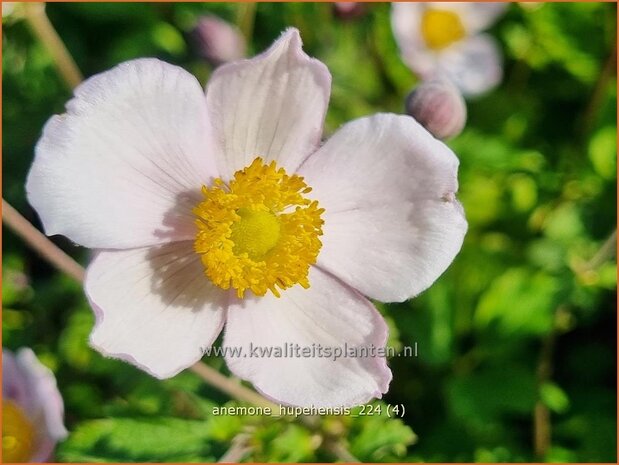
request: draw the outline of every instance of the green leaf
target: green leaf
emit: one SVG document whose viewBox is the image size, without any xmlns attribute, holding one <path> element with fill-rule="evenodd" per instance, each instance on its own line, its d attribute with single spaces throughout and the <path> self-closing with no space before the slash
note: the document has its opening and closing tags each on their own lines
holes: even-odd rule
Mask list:
<svg viewBox="0 0 619 465">
<path fill-rule="evenodd" d="M 59 447 L 57 451 L 58 461 L 75 462 L 189 462 L 212 461 L 216 458 L 212 454 L 207 430 L 203 422 L 161 417 L 150 419 L 139 419 L 123 418 L 96 420 L 81 423 Z"/>
<path fill-rule="evenodd" d="M 557 208 L 550 212 L 543 227 L 546 236 L 550 239 L 566 243 L 569 243 L 580 236 L 584 235 L 585 229 L 580 212 L 576 204 L 572 203 L 564 203 Z"/>
<path fill-rule="evenodd" d="M 447 363 L 452 356 L 454 332 L 454 314 L 453 300 L 449 283 L 441 279 L 419 297 L 419 304 L 425 304 L 423 309 L 417 308 L 410 308 L 395 310 L 403 313 L 397 317 L 406 325 L 402 330 L 407 332 L 409 336 L 406 340 L 406 345 L 411 346 L 417 343 L 419 348 L 418 355 L 421 360 L 429 364 L 438 365 Z"/>
<path fill-rule="evenodd" d="M 271 444 L 271 452 L 268 457 L 272 461 L 294 463 L 311 460 L 318 444 L 307 429 L 301 426 L 294 424 L 289 424 L 281 434 L 274 438 Z"/>
<path fill-rule="evenodd" d="M 180 55 L 186 51 L 186 45 L 184 39 L 178 30 L 170 24 L 164 22 L 160 22 L 155 25 L 151 31 L 152 40 L 158 47 L 174 56 L 176 55 Z"/>
<path fill-rule="evenodd" d="M 596 172 L 605 179 L 611 180 L 616 178 L 617 162 L 617 148 L 616 141 L 617 135 L 615 127 L 607 126 L 600 130 L 594 135 L 589 144 L 589 157 Z"/>
<path fill-rule="evenodd" d="M 61 354 L 68 363 L 75 368 L 84 369 L 90 368 L 93 359 L 96 355 L 87 343 L 89 334 L 93 328 L 94 322 L 94 317 L 90 311 L 84 310 L 79 310 L 71 315 L 61 336 L 59 342 L 59 349 Z"/>
<path fill-rule="evenodd" d="M 523 268 L 512 268 L 497 278 L 481 298 L 474 317 L 475 324 L 478 330 L 495 329 L 502 335 L 518 336 L 527 335 L 544 335 L 552 328 L 554 311 L 558 303 L 560 287 L 558 279 L 542 272 L 536 272 Z"/>
<path fill-rule="evenodd" d="M 569 409 L 570 403 L 567 395 L 557 384 L 550 382 L 545 382 L 540 388 L 540 396 L 543 403 L 554 412 L 559 413 L 564 413 Z"/>
<path fill-rule="evenodd" d="M 360 416 L 353 419 L 350 436 L 350 452 L 357 458 L 363 462 L 371 462 L 392 461 L 405 455 L 408 447 L 417 441 L 417 437 L 410 427 L 401 420 L 396 418 L 390 418 L 387 414 L 387 405 L 382 402 L 374 402 L 373 406 L 380 406 L 380 410 L 374 409 L 375 415 Z"/>
<path fill-rule="evenodd" d="M 545 461 L 549 463 L 574 463 L 579 461 L 578 456 L 575 452 L 560 446 L 551 446 L 547 453 L 546 452 Z"/>
<path fill-rule="evenodd" d="M 538 197 L 538 189 L 535 180 L 530 176 L 522 174 L 518 174 L 511 177 L 509 181 L 512 198 L 512 204 L 517 211 L 528 211 L 536 205 Z"/>
<path fill-rule="evenodd" d="M 493 430 L 501 419 L 507 415 L 514 415 L 519 414 L 523 417 L 530 415 L 536 400 L 536 382 L 534 373 L 522 367 L 516 366 L 502 367 L 498 366 L 485 369 L 481 371 L 454 378 L 449 383 L 447 387 L 447 396 L 450 409 L 456 417 L 460 418 L 470 426 L 480 432 L 487 432 Z"/>
</svg>

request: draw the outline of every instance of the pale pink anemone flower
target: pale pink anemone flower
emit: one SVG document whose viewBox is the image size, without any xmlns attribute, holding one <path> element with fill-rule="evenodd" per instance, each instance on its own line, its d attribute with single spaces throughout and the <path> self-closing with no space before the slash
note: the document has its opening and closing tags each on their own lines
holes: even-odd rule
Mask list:
<svg viewBox="0 0 619 465">
<path fill-rule="evenodd" d="M 386 392 L 392 376 L 385 359 L 368 349 L 356 357 L 324 357 L 326 349 L 385 347 L 388 327 L 368 298 L 384 301 L 404 301 L 426 289 L 443 273 L 460 249 L 467 226 L 460 204 L 456 201 L 458 160 L 451 150 L 407 115 L 379 114 L 349 122 L 321 146 L 321 135 L 330 92 L 331 76 L 323 63 L 304 54 L 298 30 L 290 28 L 264 53 L 252 59 L 226 64 L 212 73 L 205 95 L 196 79 L 182 69 L 154 59 L 132 60 L 91 78 L 76 89 L 64 115 L 51 117 L 44 130 L 27 183 L 28 198 L 39 214 L 47 234 L 63 234 L 79 244 L 99 250 L 87 270 L 85 290 L 97 317 L 90 344 L 105 355 L 128 361 L 160 379 L 170 377 L 199 360 L 224 327 L 223 348 L 229 370 L 275 401 L 298 406 L 343 406 L 361 404 Z M 250 349 L 286 346 L 323 347 L 323 356 L 257 356 Z"/>
<path fill-rule="evenodd" d="M 64 410 L 63 401 L 57 387 L 55 378 L 52 372 L 40 363 L 31 349 L 22 348 L 14 356 L 9 350 L 2 350 L 2 443 L 3 459 L 4 463 L 29 462 L 44 462 L 50 459 L 57 442 L 65 438 L 68 435 L 63 423 Z"/>
<path fill-rule="evenodd" d="M 481 32 L 491 26 L 505 11 L 508 5 L 503 3 L 433 2 L 424 3 L 412 2 L 397 2 L 392 4 L 391 20 L 393 32 L 404 62 L 424 80 L 442 77 L 450 79 L 465 96 L 475 96 L 488 91 L 500 83 L 503 74 L 501 53 L 495 39 L 491 36 Z"/>
</svg>

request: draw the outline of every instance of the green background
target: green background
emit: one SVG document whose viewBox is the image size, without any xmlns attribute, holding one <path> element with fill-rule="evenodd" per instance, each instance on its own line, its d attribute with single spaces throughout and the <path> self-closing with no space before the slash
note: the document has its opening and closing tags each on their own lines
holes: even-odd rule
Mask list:
<svg viewBox="0 0 619 465">
<path fill-rule="evenodd" d="M 239 432 L 248 435 L 251 446 L 248 461 L 333 461 L 337 457 L 320 445 L 320 435 L 343 440 L 350 453 L 362 461 L 616 461 L 616 250 L 602 248 L 616 227 L 616 4 L 615 3 L 514 4 L 491 30 L 504 53 L 505 77 L 498 90 L 468 102 L 469 120 L 464 133 L 448 143 L 460 159 L 460 195 L 470 227 L 463 248 L 448 271 L 427 291 L 408 303 L 380 306 L 392 329 L 389 343 L 397 348 L 418 343 L 418 358 L 391 358 L 394 380 L 382 404 L 405 405 L 404 419 L 373 416 L 326 418 L 312 430 L 294 421 L 257 417 L 213 417 L 212 406 L 240 405 L 187 372 L 161 383 L 123 362 L 107 360 L 87 347 L 87 337 L 94 321 L 79 285 L 56 271 L 5 228 L 3 232 L 3 345 L 12 350 L 29 345 L 55 373 L 66 405 L 66 423 L 72 435 L 57 450 L 57 461 L 213 461 L 221 458 Z M 200 14 L 214 13 L 249 30 L 254 18 L 248 53 L 263 51 L 287 26 L 299 27 L 308 53 L 326 63 L 333 76 L 332 98 L 326 121 L 326 136 L 350 119 L 380 111 L 402 112 L 404 99 L 417 78 L 401 63 L 390 27 L 388 3 L 370 4 L 363 16 L 346 22 L 334 16 L 331 4 L 298 3 L 246 5 L 224 4 L 48 4 L 47 13 L 86 77 L 136 57 L 155 56 L 188 69 L 205 84 L 213 68 L 199 58 L 187 34 Z M 71 93 L 57 74 L 47 50 L 35 40 L 18 10 L 3 20 L 3 197 L 37 225 L 39 220 L 25 199 L 24 182 L 42 126 L 53 113 L 61 113 Z M 551 436 L 540 456 L 534 454 L 535 411 L 548 414 Z M 89 254 L 60 236 L 52 240 L 84 264 Z M 204 361 L 228 374 L 223 360 L 213 357 Z"/>
</svg>

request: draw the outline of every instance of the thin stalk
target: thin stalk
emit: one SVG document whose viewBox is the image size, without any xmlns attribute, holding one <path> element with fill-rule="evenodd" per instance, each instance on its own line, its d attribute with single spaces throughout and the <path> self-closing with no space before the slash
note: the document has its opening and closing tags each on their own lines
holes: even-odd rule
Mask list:
<svg viewBox="0 0 619 465">
<path fill-rule="evenodd" d="M 240 433 L 232 439 L 232 443 L 230 448 L 225 453 L 218 461 L 218 463 L 238 463 L 252 451 L 251 440 L 251 434 L 246 431 Z"/>
<path fill-rule="evenodd" d="M 617 41 L 615 36 L 613 48 L 607 58 L 601 70 L 590 97 L 589 102 L 583 114 L 582 131 L 584 135 L 589 134 L 595 123 L 595 119 L 606 94 L 609 90 L 609 85 L 612 77 L 616 75 L 617 61 Z"/>
<path fill-rule="evenodd" d="M 254 2 L 243 2 L 237 4 L 237 15 L 236 20 L 237 26 L 242 33 L 245 39 L 247 44 L 250 44 L 252 40 L 257 4 Z"/>
<path fill-rule="evenodd" d="M 244 401 L 260 407 L 269 407 L 273 409 L 279 408 L 277 405 L 255 392 L 245 387 L 232 379 L 225 376 L 202 362 L 199 362 L 188 368 L 193 372 L 203 379 L 207 383 L 234 398 L 238 400 Z"/>
<path fill-rule="evenodd" d="M 551 416 L 548 407 L 543 403 L 541 399 L 538 399 L 535 404 L 533 415 L 533 432 L 534 452 L 537 459 L 543 462 L 551 444 L 552 440 L 551 423 Z M 556 335 L 554 327 L 549 334 L 543 340 L 538 362 L 537 371 L 537 388 L 539 393 L 543 385 L 550 380 L 552 374 L 553 358 Z"/>
<path fill-rule="evenodd" d="M 63 79 L 70 89 L 73 89 L 83 81 L 83 76 L 62 40 L 51 23 L 45 11 L 45 3 L 32 3 L 24 2 L 23 7 L 25 14 L 25 18 L 35 36 L 46 48 L 54 60 L 55 65 Z"/>
<path fill-rule="evenodd" d="M 342 442 L 333 440 L 326 440 L 324 446 L 325 449 L 336 457 L 340 461 L 347 463 L 360 463 L 360 460 L 351 453 Z"/>
<path fill-rule="evenodd" d="M 85 273 L 84 268 L 57 246 L 36 228 L 6 201 L 2 198 L 2 221 L 8 227 L 17 235 L 25 241 L 28 245 L 56 268 L 79 282 L 83 282 Z"/>
<path fill-rule="evenodd" d="M 617 233 L 616 228 L 603 244 L 596 254 L 593 257 L 584 267 L 585 271 L 595 270 L 607 261 L 613 258 L 616 258 L 617 246 Z"/>
<path fill-rule="evenodd" d="M 552 431 L 551 414 L 549 409 L 540 399 L 536 402 L 533 413 L 533 442 L 535 455 L 538 460 L 543 461 L 552 443 Z M 557 326 L 556 322 L 551 331 L 543 339 L 537 366 L 537 382 L 538 392 L 545 383 L 551 380 L 553 369 L 553 361 L 554 351 L 557 335 Z M 610 235 L 597 252 L 578 272 L 582 273 L 596 270 L 609 259 L 616 258 L 617 244 L 617 231 L 615 230 Z M 555 312 L 555 323 L 559 314 L 566 309 L 559 307 Z"/>
</svg>

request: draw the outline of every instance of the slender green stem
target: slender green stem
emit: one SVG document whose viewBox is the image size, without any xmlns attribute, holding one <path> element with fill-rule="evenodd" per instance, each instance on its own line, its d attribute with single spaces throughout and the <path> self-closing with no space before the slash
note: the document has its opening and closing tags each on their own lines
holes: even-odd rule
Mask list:
<svg viewBox="0 0 619 465">
<path fill-rule="evenodd" d="M 617 233 L 616 228 L 603 244 L 596 254 L 593 257 L 584 267 L 584 271 L 595 270 L 598 268 L 608 260 L 616 257 L 617 247 Z"/>
<path fill-rule="evenodd" d="M 51 23 L 45 11 L 45 3 L 32 3 L 24 2 L 23 5 L 26 19 L 32 31 L 38 39 L 46 48 L 52 57 L 57 68 L 60 74 L 69 88 L 73 89 L 82 82 L 83 76 L 62 40 Z"/>
<path fill-rule="evenodd" d="M 540 398 L 535 403 L 533 415 L 533 432 L 534 452 L 537 459 L 543 462 L 551 444 L 551 422 L 550 411 Z M 553 368 L 553 358 L 556 335 L 554 327 L 549 334 L 543 339 L 537 367 L 537 388 L 539 393 L 543 385 L 551 379 Z"/>
<path fill-rule="evenodd" d="M 257 6 L 257 3 L 253 2 L 243 2 L 237 4 L 237 16 L 236 21 L 237 25 L 241 31 L 245 39 L 248 44 L 252 41 L 255 18 Z"/>
</svg>

